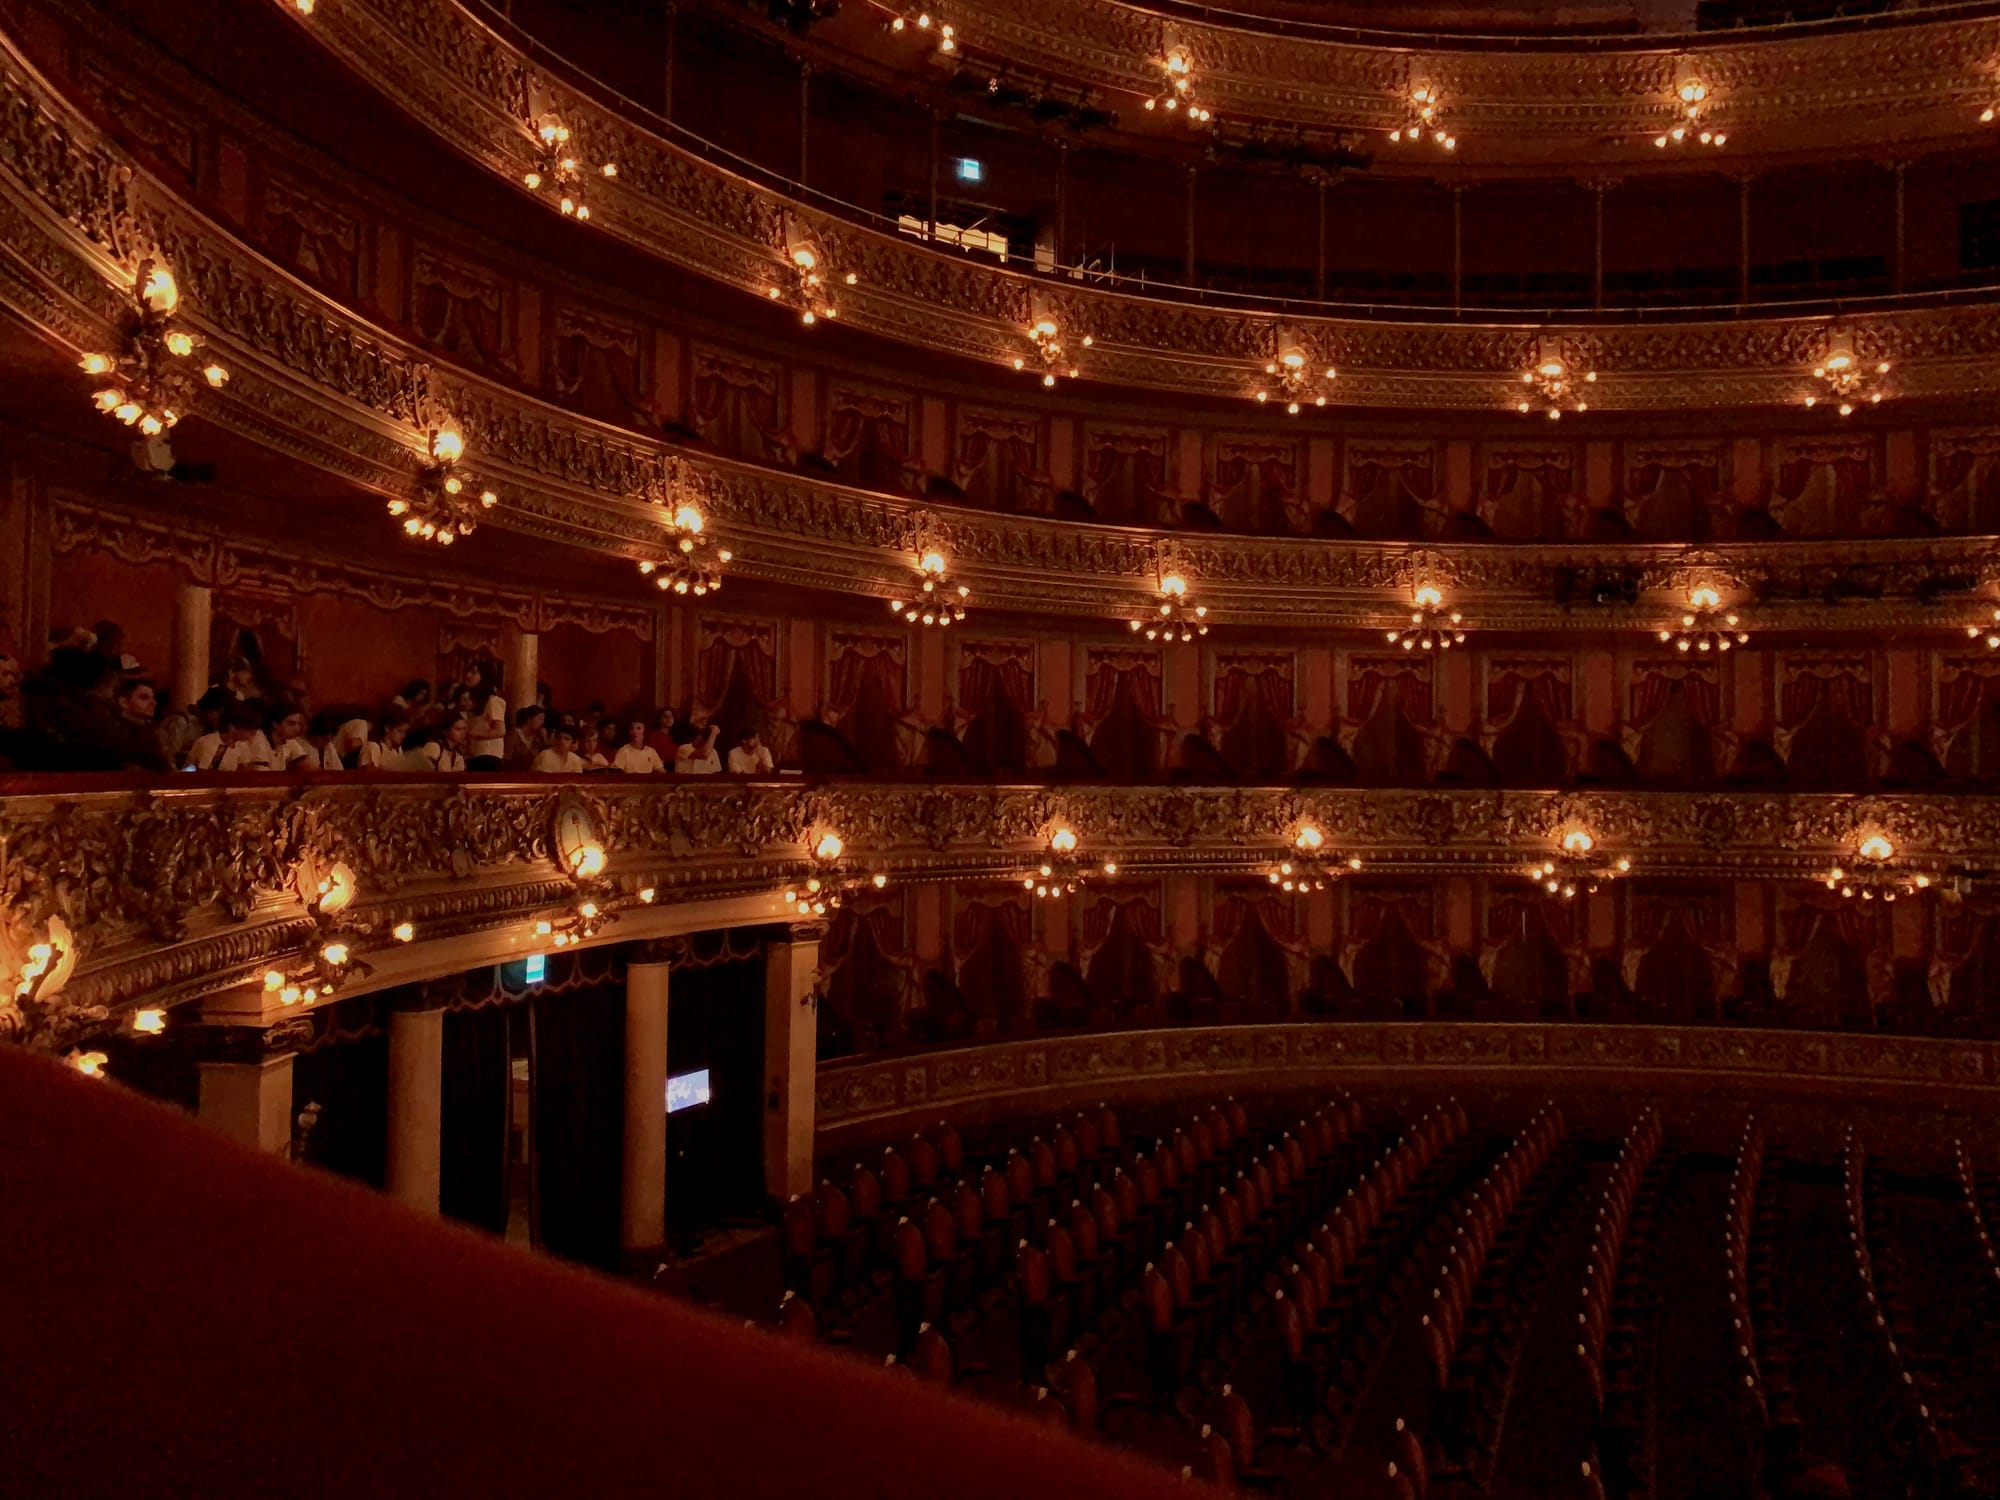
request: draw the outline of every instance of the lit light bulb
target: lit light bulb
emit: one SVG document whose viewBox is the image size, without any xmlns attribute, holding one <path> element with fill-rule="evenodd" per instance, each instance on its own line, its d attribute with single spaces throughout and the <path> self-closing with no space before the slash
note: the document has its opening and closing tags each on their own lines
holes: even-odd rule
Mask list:
<svg viewBox="0 0 2000 1500">
<path fill-rule="evenodd" d="M 166 1012 L 161 1008 L 146 1008 L 136 1012 L 133 1018 L 132 1025 L 134 1031 L 141 1034 L 156 1035 L 164 1031 L 166 1024 Z"/>
<path fill-rule="evenodd" d="M 413 923 L 406 921 L 396 925 L 392 930 L 392 936 L 398 943 L 409 943 L 415 938 L 415 929 Z"/>
<path fill-rule="evenodd" d="M 445 425 L 437 429 L 433 434 L 429 445 L 432 458 L 443 464 L 454 464 L 462 459 L 465 449 L 464 437 L 455 426 Z"/>
<path fill-rule="evenodd" d="M 844 849 L 844 843 L 836 833 L 828 832 L 820 837 L 814 848 L 815 857 L 822 860 L 834 860 L 840 857 Z"/>
</svg>

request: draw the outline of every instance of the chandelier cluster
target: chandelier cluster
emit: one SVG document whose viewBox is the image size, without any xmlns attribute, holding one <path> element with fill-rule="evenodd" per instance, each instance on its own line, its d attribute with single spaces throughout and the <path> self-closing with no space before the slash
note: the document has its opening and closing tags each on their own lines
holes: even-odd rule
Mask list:
<svg viewBox="0 0 2000 1500">
<path fill-rule="evenodd" d="M 1068 352 L 1057 323 L 1052 316 L 1042 315 L 1029 328 L 1027 334 L 1029 349 L 1027 355 L 1017 355 L 1013 360 L 1013 368 L 1018 371 L 1025 370 L 1032 364 L 1040 370 L 1043 387 L 1054 387 L 1059 377 L 1078 378 L 1079 370 Z M 1093 337 L 1086 334 L 1080 341 L 1083 348 L 1093 345 Z"/>
<path fill-rule="evenodd" d="M 1288 415 L 1297 416 L 1306 404 L 1324 408 L 1329 397 L 1324 387 L 1336 379 L 1338 370 L 1328 365 L 1322 372 L 1309 366 L 1307 352 L 1295 345 L 1288 345 L 1278 357 L 1264 366 L 1264 373 L 1273 379 L 1271 385 L 1255 391 L 1255 399 L 1261 404 L 1275 399 L 1284 402 Z"/>
<path fill-rule="evenodd" d="M 1441 126 L 1442 102 L 1439 90 L 1432 84 L 1413 84 L 1403 100 L 1404 122 L 1388 134 L 1392 143 L 1419 143 L 1427 141 L 1447 151 L 1454 151 L 1457 143 L 1455 135 Z"/>
<path fill-rule="evenodd" d="M 488 487 L 475 488 L 461 467 L 466 453 L 465 439 L 456 425 L 447 420 L 430 431 L 425 442 L 429 460 L 420 476 L 417 494 L 414 499 L 392 498 L 386 506 L 390 517 L 399 519 L 407 536 L 450 546 L 460 537 L 471 535 L 483 513 L 498 504 L 498 493 Z"/>
<path fill-rule="evenodd" d="M 1591 834 L 1581 829 L 1571 829 L 1564 833 L 1557 855 L 1531 868 L 1529 874 L 1547 893 L 1571 900 L 1580 892 L 1595 893 L 1602 883 L 1630 873 L 1631 863 L 1627 857 L 1612 858 L 1597 846 Z"/>
<path fill-rule="evenodd" d="M 1914 896 L 1928 889 L 1933 883 L 1927 874 L 1900 870 L 1894 866 L 1896 850 L 1892 842 L 1882 834 L 1872 834 L 1861 839 L 1856 849 L 1856 861 L 1852 866 L 1834 865 L 1823 878 L 1824 886 L 1845 898 L 1892 903 L 1900 896 Z"/>
<path fill-rule="evenodd" d="M 536 163 L 523 176 L 524 185 L 531 191 L 547 193 L 564 216 L 587 222 L 592 213 L 584 197 L 584 184 L 591 175 L 612 180 L 619 174 L 616 163 L 607 162 L 598 167 L 594 174 L 587 170 L 572 144 L 571 131 L 556 115 L 546 114 L 534 123 L 533 132 L 538 145 Z"/>
<path fill-rule="evenodd" d="M 1528 389 L 1516 403 L 1518 411 L 1524 415 L 1540 409 L 1551 420 L 1557 420 L 1567 411 L 1581 413 L 1588 410 L 1583 388 L 1595 384 L 1598 378 L 1594 369 L 1577 374 L 1550 342 L 1544 341 L 1538 362 L 1521 372 L 1519 380 Z"/>
<path fill-rule="evenodd" d="M 1657 636 L 1662 643 L 1671 643 L 1681 653 L 1702 652 L 1723 653 L 1748 642 L 1749 634 L 1739 628 L 1740 618 L 1735 612 L 1724 612 L 1719 591 L 1712 586 L 1700 585 L 1689 589 L 1687 606 L 1677 627 L 1660 629 Z"/>
<path fill-rule="evenodd" d="M 343 862 L 336 862 L 321 871 L 303 864 L 294 877 L 294 886 L 316 928 L 310 951 L 303 961 L 289 966 L 268 968 L 262 975 L 262 989 L 284 1006 L 311 1005 L 334 994 L 345 982 L 367 976 L 373 969 L 356 952 L 358 938 L 374 933 L 375 926 L 346 916 L 359 891 L 353 870 Z M 414 941 L 415 924 L 405 921 L 392 926 L 389 934 L 396 943 Z M 150 1025 L 138 1029 L 156 1030 Z"/>
<path fill-rule="evenodd" d="M 1327 846 L 1323 833 L 1313 825 L 1304 825 L 1294 840 L 1294 852 L 1265 871 L 1268 882 L 1287 893 L 1325 890 L 1331 882 L 1345 874 L 1362 869 L 1362 862 L 1357 856 L 1342 860 Z"/>
<path fill-rule="evenodd" d="M 887 874 L 879 871 L 864 877 L 847 869 L 844 859 L 845 845 L 838 833 L 827 831 L 821 833 L 814 843 L 811 853 L 815 873 L 808 877 L 802 888 L 787 888 L 782 896 L 792 914 L 799 916 L 822 917 L 841 906 L 846 895 L 862 888 L 884 889 L 888 881 Z"/>
<path fill-rule="evenodd" d="M 715 545 L 705 533 L 705 519 L 696 505 L 683 500 L 665 526 L 671 545 L 663 559 L 639 561 L 638 570 L 663 592 L 700 597 L 721 590 L 723 567 L 732 560 L 732 551 Z"/>
<path fill-rule="evenodd" d="M 931 547 L 922 553 L 914 570 L 916 582 L 912 598 L 891 599 L 890 610 L 906 624 L 945 627 L 964 620 L 969 588 L 962 584 L 952 587 L 946 578 L 947 562 L 941 550 Z"/>
<path fill-rule="evenodd" d="M 1212 121 L 1212 112 L 1194 102 L 1191 96 L 1194 78 L 1193 56 L 1185 46 L 1173 45 L 1168 47 L 1159 61 L 1163 79 L 1159 92 L 1143 101 L 1143 108 L 1149 112 L 1160 110 L 1169 113 L 1184 112 L 1189 124 L 1204 124 Z"/>
<path fill-rule="evenodd" d="M 1710 106 L 1709 90 L 1706 82 L 1698 77 L 1690 77 L 1679 83 L 1675 91 L 1679 118 L 1674 125 L 1654 138 L 1653 144 L 1660 149 L 1693 141 L 1705 146 L 1721 147 L 1727 142 L 1726 134 L 1713 128 L 1707 119 Z"/>
<path fill-rule="evenodd" d="M 1441 590 L 1433 585 L 1421 585 L 1415 589 L 1409 627 L 1386 631 L 1387 642 L 1407 650 L 1446 650 L 1465 641 L 1461 612 L 1447 609 Z"/>
<path fill-rule="evenodd" d="M 85 373 L 104 382 L 91 395 L 96 409 L 150 438 L 157 437 L 176 424 L 191 405 L 203 383 L 218 390 L 228 381 L 228 372 L 220 363 L 200 357 L 201 340 L 175 319 L 181 297 L 175 279 L 165 265 L 150 263 L 143 270 L 121 349 L 113 353 L 87 352 L 78 363 Z"/>
<path fill-rule="evenodd" d="M 1148 641 L 1188 642 L 1208 633 L 1205 606 L 1193 604 L 1188 596 L 1188 585 L 1182 574 L 1170 572 L 1160 578 L 1154 611 L 1145 618 L 1127 621 L 1133 633 L 1143 632 Z"/>
<path fill-rule="evenodd" d="M 1983 639 L 1986 646 L 1990 649 L 2000 649 L 2000 609 L 1994 609 L 1992 623 L 1984 626 L 1975 624 L 1966 627 L 1966 634 L 1969 639 Z"/>
<path fill-rule="evenodd" d="M 783 263 L 779 283 L 768 288 L 768 298 L 788 305 L 798 312 L 801 324 L 810 327 L 822 318 L 832 320 L 838 317 L 838 309 L 832 298 L 831 275 L 823 268 L 821 253 L 808 243 L 796 243 L 789 248 L 788 257 Z M 844 285 L 853 286 L 858 283 L 858 274 L 850 272 L 841 279 Z"/>
<path fill-rule="evenodd" d="M 1877 405 L 1888 395 L 1883 380 L 1892 367 L 1888 361 L 1881 361 L 1869 368 L 1855 354 L 1851 333 L 1837 332 L 1830 336 L 1828 357 L 1811 371 L 1813 378 L 1821 383 L 1825 390 L 1808 392 L 1802 402 L 1810 409 L 1824 400 L 1834 404 L 1840 416 L 1849 417 L 1861 404 Z"/>
<path fill-rule="evenodd" d="M 1051 835 L 1047 850 L 1036 871 L 1021 878 L 1021 885 L 1039 899 L 1050 899 L 1072 894 L 1096 873 L 1115 877 L 1118 865 L 1109 859 L 1095 866 L 1080 855 L 1078 835 L 1068 827 L 1059 827 Z"/>
<path fill-rule="evenodd" d="M 911 5 L 894 15 L 889 24 L 889 31 L 899 34 L 911 29 L 923 35 L 936 37 L 936 50 L 942 54 L 953 54 L 957 49 L 955 29 L 932 14 L 931 9 L 921 5 Z"/>
</svg>

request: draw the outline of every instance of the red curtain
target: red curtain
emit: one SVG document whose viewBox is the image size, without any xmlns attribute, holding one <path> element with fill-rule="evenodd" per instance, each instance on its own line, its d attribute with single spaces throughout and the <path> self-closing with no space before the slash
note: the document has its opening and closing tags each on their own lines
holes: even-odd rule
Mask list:
<svg viewBox="0 0 2000 1500">
<path fill-rule="evenodd" d="M 1797 728 L 1822 706 L 1834 717 L 1864 729 L 1873 722 L 1872 695 L 1869 683 L 1852 667 L 1846 665 L 1824 669 L 1808 666 L 1797 669 L 1795 675 L 1784 685 L 1781 703 L 1780 724 L 1786 728 Z"/>
<path fill-rule="evenodd" d="M 778 702 L 775 655 L 761 635 L 725 630 L 703 647 L 697 662 L 695 701 L 698 709 L 708 713 L 720 706 L 728 689 L 733 670 L 738 670 L 757 703 L 768 710 Z"/>
<path fill-rule="evenodd" d="M 879 894 L 851 899 L 836 912 L 828 925 L 820 956 L 823 965 L 837 964 L 846 958 L 862 928 L 867 930 L 877 951 L 886 957 L 899 958 L 906 956 L 904 903 L 900 894 L 884 895 Z"/>
<path fill-rule="evenodd" d="M 967 717 L 989 712 L 1000 701 L 1008 702 L 1024 716 L 1033 711 L 1033 680 L 1028 664 L 1013 656 L 996 658 L 966 649 L 961 656 L 958 689 L 958 709 Z"/>
<path fill-rule="evenodd" d="M 1853 899 L 1834 899 L 1801 903 L 1784 914 L 1781 952 L 1793 955 L 1804 953 L 1824 923 L 1830 922 L 1839 941 L 1858 954 L 1865 954 L 1874 948 L 1880 939 L 1882 930 L 1876 905 Z"/>
<path fill-rule="evenodd" d="M 1635 665 L 1630 692 L 1629 726 L 1636 730 L 1644 730 L 1667 704 L 1674 683 L 1680 682 L 1691 720 L 1702 727 L 1713 728 L 1720 722 L 1720 689 L 1713 663 L 1658 662 Z"/>
<path fill-rule="evenodd" d="M 1711 892 L 1655 892 L 1636 895 L 1632 903 L 1632 941 L 1637 948 L 1648 949 L 1655 945 L 1677 919 L 1687 933 L 1699 946 L 1710 949 L 1718 947 L 1722 940 L 1723 928 L 1720 897 Z"/>
<path fill-rule="evenodd" d="M 959 907 L 954 916 L 952 935 L 953 954 L 961 961 L 984 946 L 995 931 L 1019 948 L 1025 949 L 1031 941 L 1032 914 L 1026 900 L 1006 899 L 998 902 L 981 901 Z"/>
<path fill-rule="evenodd" d="M 1949 732 L 1974 721 L 1989 703 L 2000 697 L 2000 666 L 1989 666 L 1983 662 L 1947 663 L 1940 680 L 1937 730 Z"/>
<path fill-rule="evenodd" d="M 1215 686 L 1215 721 L 1226 726 L 1234 723 L 1249 703 L 1258 701 L 1273 721 L 1288 726 L 1294 718 L 1294 682 L 1289 665 L 1260 665 L 1232 663 L 1218 676 Z"/>
<path fill-rule="evenodd" d="M 1357 723 L 1366 723 L 1373 715 L 1385 694 L 1393 694 L 1403 716 L 1416 726 L 1428 726 L 1434 719 L 1432 685 L 1427 663 L 1415 663 L 1398 671 L 1399 664 L 1371 665 L 1363 668 L 1350 680 L 1349 717 Z"/>
<path fill-rule="evenodd" d="M 1210 938 L 1215 947 L 1226 947 L 1239 933 L 1243 925 L 1254 914 L 1268 935 L 1281 944 L 1290 944 L 1294 939 L 1297 927 L 1297 897 L 1267 885 L 1228 888 L 1218 891 L 1214 904 Z"/>
<path fill-rule="evenodd" d="M 831 665 L 826 714 L 830 721 L 839 722 L 859 700 L 866 685 L 873 683 L 895 713 L 905 712 L 906 684 L 905 658 L 902 642 L 866 642 L 846 641 Z"/>
<path fill-rule="evenodd" d="M 717 362 L 698 362 L 691 392 L 694 424 L 703 439 L 736 456 L 761 458 L 781 456 L 788 445 L 782 428 L 776 373 Z"/>
<path fill-rule="evenodd" d="M 557 393 L 588 413 L 617 421 L 626 421 L 643 410 L 641 366 L 637 335 L 629 330 L 573 322 L 560 330 L 555 345 L 555 385 Z"/>
<path fill-rule="evenodd" d="M 1967 448 L 1942 455 L 1936 462 L 1934 469 L 1936 488 L 1950 490 L 1960 488 L 1972 474 L 1976 461 L 1976 455 L 1971 449 Z"/>
<path fill-rule="evenodd" d="M 1406 460 L 1393 463 L 1374 460 L 1357 461 L 1349 468 L 1349 492 L 1356 498 L 1373 493 L 1385 481 L 1394 482 L 1413 497 L 1424 500 L 1432 498 L 1433 482 L 1433 467 L 1428 461 Z"/>
<path fill-rule="evenodd" d="M 1121 685 L 1125 686 L 1143 715 L 1157 725 L 1163 716 L 1163 693 L 1160 664 L 1157 658 L 1107 657 L 1098 657 L 1091 662 L 1084 716 L 1088 723 L 1100 723 L 1116 702 Z"/>
<path fill-rule="evenodd" d="M 1539 930 L 1561 946 L 1567 947 L 1574 941 L 1577 904 L 1541 893 L 1525 894 L 1510 889 L 1493 895 L 1487 909 L 1485 929 L 1487 942 L 1497 944 L 1531 937 Z"/>
<path fill-rule="evenodd" d="M 1540 672 L 1528 667 L 1509 668 L 1489 680 L 1488 725 L 1497 729 L 1512 719 L 1530 696 L 1543 717 L 1551 724 L 1565 724 L 1572 716 L 1571 684 L 1555 664 Z"/>
<path fill-rule="evenodd" d="M 428 271 L 430 279 L 419 279 L 416 298 L 416 331 L 423 340 L 444 351 L 454 353 L 481 367 L 505 367 L 512 364 L 512 355 L 505 345 L 503 302 L 501 288 L 484 281 L 458 276 L 446 268 L 428 262 L 420 264 L 420 272 Z"/>
<path fill-rule="evenodd" d="M 1392 912 L 1399 916 L 1406 930 L 1419 942 L 1430 941 L 1434 927 L 1434 896 L 1429 889 L 1350 887 L 1349 920 L 1346 928 L 1348 941 L 1355 944 L 1366 944 L 1380 931 L 1385 920 Z"/>
<path fill-rule="evenodd" d="M 1787 500 L 1795 500 L 1803 494 L 1810 480 L 1815 464 L 1811 459 L 1795 458 L 1783 462 L 1779 467 L 1777 478 L 1777 489 L 1781 497 Z"/>
<path fill-rule="evenodd" d="M 1164 454 L 1150 447 L 1121 443 L 1107 443 L 1090 452 L 1086 496 L 1101 519 L 1116 522 L 1148 522 L 1157 521 L 1164 477 Z"/>
<path fill-rule="evenodd" d="M 1548 496 L 1566 496 L 1571 489 L 1572 472 L 1570 468 L 1550 461 L 1528 463 L 1506 463 L 1489 468 L 1487 475 L 1488 496 L 1497 497 L 1510 493 L 1523 478 L 1533 480 Z"/>
<path fill-rule="evenodd" d="M 1162 942 L 1161 900 L 1158 890 L 1090 896 L 1086 887 L 1082 923 L 1082 947 L 1087 950 L 1101 945 L 1108 935 L 1115 917 L 1122 911 L 1128 929 L 1142 942 L 1156 946 Z"/>
<path fill-rule="evenodd" d="M 997 431 L 981 426 L 970 426 L 960 431 L 957 477 L 970 499 L 1006 510 L 1024 509 L 1031 498 L 1037 472 L 1039 444 L 1031 431 Z"/>
</svg>

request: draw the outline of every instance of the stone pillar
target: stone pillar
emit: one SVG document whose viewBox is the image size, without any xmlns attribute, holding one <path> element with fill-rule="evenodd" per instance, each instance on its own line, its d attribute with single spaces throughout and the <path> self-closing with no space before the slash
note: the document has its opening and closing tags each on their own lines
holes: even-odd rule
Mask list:
<svg viewBox="0 0 2000 1500">
<path fill-rule="evenodd" d="M 222 1134 L 256 1150 L 282 1155 L 290 1148 L 293 1132 L 293 1050 L 312 1038 L 311 1021 L 296 1019 L 267 1028 L 236 1027 L 216 1028 L 204 1055 L 198 1059 L 198 1118 Z"/>
<path fill-rule="evenodd" d="M 817 977 L 819 944 L 824 930 L 821 924 L 793 924 L 787 941 L 772 942 L 767 953 L 765 1052 L 766 1107 L 764 1135 L 765 1186 L 767 1194 L 781 1201 L 810 1189 L 812 1185 L 815 1098 L 816 1014 L 812 999 Z"/>
<path fill-rule="evenodd" d="M 504 696 L 509 708 L 511 730 L 511 715 L 535 700 L 539 678 L 538 633 L 524 631 L 517 635 L 507 669 L 507 690 Z"/>
<path fill-rule="evenodd" d="M 444 1007 L 418 991 L 391 1012 L 388 1056 L 386 1186 L 388 1196 L 422 1212 L 436 1215 L 440 1205 Z"/>
<path fill-rule="evenodd" d="M 177 585 L 174 603 L 171 694 L 174 706 L 184 708 L 192 705 L 205 693 L 210 683 L 210 647 L 212 608 L 211 589 L 188 581 Z"/>
<path fill-rule="evenodd" d="M 666 1114 L 665 1091 L 668 1068 L 668 1014 L 669 968 L 663 944 L 640 944 L 629 952 L 626 972 L 625 1051 L 620 1247 L 629 1252 L 653 1250 L 665 1243 Z"/>
</svg>

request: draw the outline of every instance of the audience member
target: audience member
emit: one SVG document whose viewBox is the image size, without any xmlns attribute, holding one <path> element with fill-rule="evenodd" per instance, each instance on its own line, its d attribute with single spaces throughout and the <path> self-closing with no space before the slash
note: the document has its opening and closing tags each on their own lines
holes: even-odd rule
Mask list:
<svg viewBox="0 0 2000 1500">
<path fill-rule="evenodd" d="M 368 723 L 365 718 L 355 717 L 341 722 L 326 750 L 323 762 L 327 770 L 378 770 L 383 762 L 382 747 L 370 740 Z"/>
<path fill-rule="evenodd" d="M 716 774 L 722 769 L 717 749 L 718 729 L 712 725 L 698 727 L 693 739 L 679 747 L 674 766 L 675 772 L 683 774 Z"/>
<path fill-rule="evenodd" d="M 468 716 L 466 752 L 471 769 L 488 770 L 502 769 L 507 751 L 508 709 L 504 699 L 487 684 L 484 667 L 477 660 L 467 666 L 461 681 L 461 699 L 468 690 L 474 697 L 474 711 Z"/>
<path fill-rule="evenodd" d="M 747 730 L 737 735 L 737 744 L 730 750 L 727 760 L 727 770 L 733 774 L 752 775 L 773 773 L 774 761 L 769 749 L 762 744 L 757 734 Z"/>
<path fill-rule="evenodd" d="M 0 729 L 19 729 L 21 725 L 20 691 L 22 676 L 20 664 L 12 655 L 0 653 Z"/>
<path fill-rule="evenodd" d="M 141 724 L 128 717 L 116 700 L 121 680 L 113 660 L 87 649 L 67 645 L 54 652 L 44 670 L 22 685 L 22 729 L 13 758 L 18 769 L 107 771 L 125 769 L 165 771 L 170 768 L 150 723 Z"/>
<path fill-rule="evenodd" d="M 281 771 L 319 769 L 321 764 L 319 751 L 306 737 L 307 722 L 304 714 L 296 705 L 282 702 L 272 706 L 266 718 L 266 737 L 270 748 L 267 758 L 267 769 Z"/>
<path fill-rule="evenodd" d="M 424 769 L 409 765 L 410 751 L 408 744 L 412 729 L 411 721 L 407 713 L 399 709 L 392 708 L 383 715 L 378 753 L 378 765 L 383 770 Z"/>
<path fill-rule="evenodd" d="M 578 741 L 577 750 L 586 770 L 609 769 L 609 762 L 602 749 L 599 723 L 587 717 L 582 726 Z"/>
<path fill-rule="evenodd" d="M 665 767 L 659 755 L 647 742 L 647 725 L 643 719 L 635 719 L 628 725 L 628 741 L 620 746 L 612 761 L 616 769 L 627 774 L 657 774 L 664 771 Z"/>
<path fill-rule="evenodd" d="M 524 770 L 531 768 L 548 742 L 543 730 L 547 711 L 541 704 L 530 704 L 516 711 L 514 718 L 514 727 L 509 737 L 505 762 L 507 769 Z"/>
<path fill-rule="evenodd" d="M 576 733 L 574 722 L 564 717 L 556 721 L 548 747 L 539 751 L 532 762 L 531 769 L 537 772 L 564 774 L 582 773 L 585 763 L 575 749 Z"/>
<path fill-rule="evenodd" d="M 670 763 L 677 757 L 678 741 L 675 732 L 677 718 L 672 708 L 661 708 L 655 718 L 654 728 L 647 738 L 647 743 L 659 756 L 663 763 Z"/>
<path fill-rule="evenodd" d="M 160 739 L 163 751 L 174 766 L 185 767 L 193 746 L 199 736 L 219 730 L 229 697 L 222 688 L 212 687 L 192 704 L 177 704 L 160 722 Z"/>
<path fill-rule="evenodd" d="M 465 751 L 469 741 L 469 724 L 464 718 L 453 716 L 442 723 L 434 735 L 425 742 L 421 752 L 430 769 L 439 772 L 463 772 L 469 767 Z"/>
</svg>

